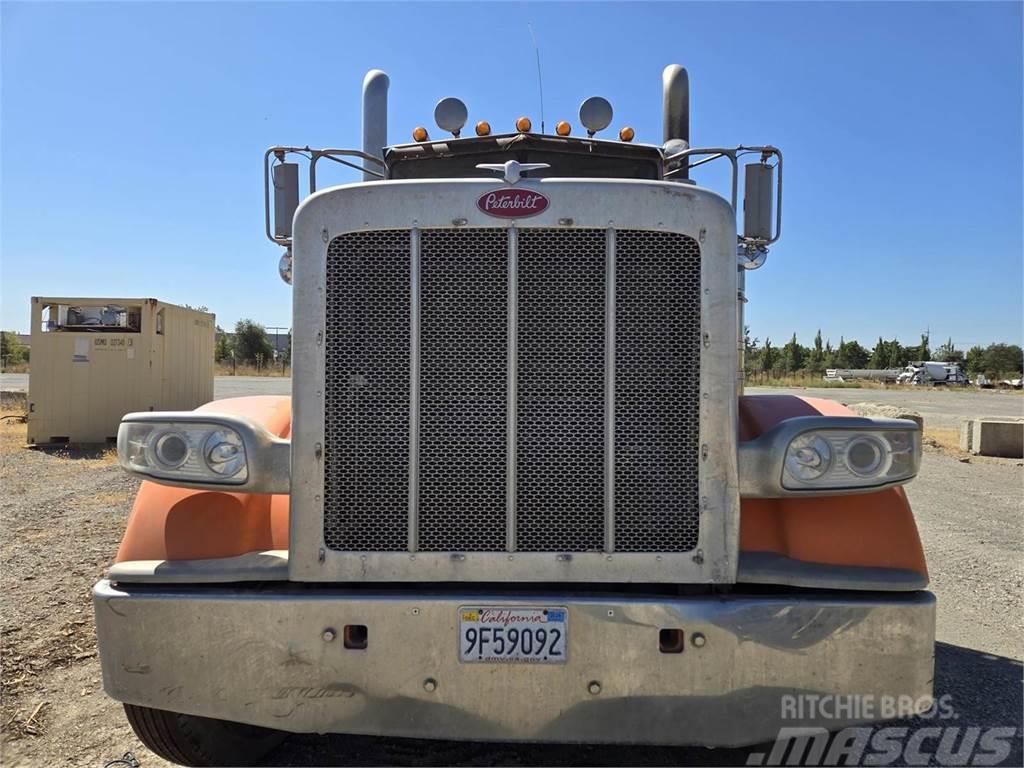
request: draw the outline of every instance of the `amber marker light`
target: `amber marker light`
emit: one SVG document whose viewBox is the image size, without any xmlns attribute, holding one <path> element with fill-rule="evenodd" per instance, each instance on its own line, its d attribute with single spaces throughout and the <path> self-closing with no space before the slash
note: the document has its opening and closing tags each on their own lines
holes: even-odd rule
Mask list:
<svg viewBox="0 0 1024 768">
<path fill-rule="evenodd" d="M 626 126 L 619 130 L 619 137 L 621 141 L 626 142 L 631 142 L 635 136 L 635 132 L 633 128 L 628 126 Z"/>
<path fill-rule="evenodd" d="M 481 136 L 488 136 L 491 132 L 491 128 L 490 124 L 486 121 L 480 121 L 476 124 L 475 129 L 476 135 Z"/>
<path fill-rule="evenodd" d="M 522 133 L 529 132 L 532 127 L 532 123 L 528 117 L 522 116 L 517 119 L 515 123 L 516 130 Z"/>
<path fill-rule="evenodd" d="M 429 137 L 426 128 L 418 126 L 413 129 L 412 135 L 413 139 L 417 142 L 422 142 L 427 141 Z"/>
<path fill-rule="evenodd" d="M 555 127 L 557 135 L 562 136 L 566 136 L 570 135 L 571 131 L 571 126 L 569 122 L 565 121 L 559 121 Z"/>
</svg>

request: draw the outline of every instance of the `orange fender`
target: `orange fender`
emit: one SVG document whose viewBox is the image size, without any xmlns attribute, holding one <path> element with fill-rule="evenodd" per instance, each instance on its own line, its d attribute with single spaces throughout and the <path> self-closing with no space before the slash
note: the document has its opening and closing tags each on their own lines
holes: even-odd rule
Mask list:
<svg viewBox="0 0 1024 768">
<path fill-rule="evenodd" d="M 830 497 L 769 499 L 742 499 L 741 504 L 740 547 L 741 551 L 777 553 L 800 561 L 834 565 L 865 566 L 906 569 L 927 576 L 927 567 L 915 520 L 902 487 L 872 493 Z M 809 415 L 854 416 L 845 406 L 830 400 L 783 395 L 771 396 L 741 396 L 739 403 L 740 442 L 753 439 L 780 421 L 790 417 Z"/>
<path fill-rule="evenodd" d="M 806 562 L 900 568 L 928 575 L 916 523 L 901 487 L 868 494 L 800 499 L 744 499 L 741 504 L 740 550 L 754 552 L 772 552 Z M 181 489 L 146 481 L 139 490 L 116 561 L 201 559 L 234 556 L 249 552 L 288 548 L 289 497 Z M 752 439 L 781 420 L 798 415 L 852 415 L 848 409 L 832 401 L 783 395 L 739 398 L 740 441 Z M 257 396 L 215 401 L 196 410 L 238 414 L 252 419 L 280 437 L 289 437 L 291 421 L 290 398 L 283 396 Z"/>
<path fill-rule="evenodd" d="M 115 562 L 143 560 L 183 560 L 228 557 L 249 552 L 288 548 L 289 497 L 285 495 L 235 493 L 178 488 L 146 481 L 140 486 Z M 260 424 L 278 437 L 289 438 L 291 428 L 291 402 L 288 396 L 252 396 L 213 401 L 196 410 L 244 416 Z"/>
</svg>

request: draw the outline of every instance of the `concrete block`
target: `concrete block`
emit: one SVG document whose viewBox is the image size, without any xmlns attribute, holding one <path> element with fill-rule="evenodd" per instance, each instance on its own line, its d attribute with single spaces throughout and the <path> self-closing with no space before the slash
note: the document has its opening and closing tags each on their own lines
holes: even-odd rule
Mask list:
<svg viewBox="0 0 1024 768">
<path fill-rule="evenodd" d="M 975 420 L 971 419 L 961 420 L 960 427 L 959 445 L 962 451 L 970 452 L 974 441 L 974 428 Z"/>
<path fill-rule="evenodd" d="M 1024 421 L 985 419 L 974 419 L 961 422 L 960 443 L 961 449 L 977 455 L 1012 458 L 1024 458 Z"/>
</svg>

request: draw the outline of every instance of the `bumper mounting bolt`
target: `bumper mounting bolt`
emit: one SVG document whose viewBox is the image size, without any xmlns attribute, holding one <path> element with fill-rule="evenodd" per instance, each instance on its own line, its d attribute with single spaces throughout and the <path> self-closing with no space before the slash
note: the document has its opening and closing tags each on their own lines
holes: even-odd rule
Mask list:
<svg viewBox="0 0 1024 768">
<path fill-rule="evenodd" d="M 428 692 L 432 692 L 436 690 L 437 686 L 437 682 L 432 678 L 426 678 L 423 684 L 424 689 Z"/>
<path fill-rule="evenodd" d="M 691 641 L 694 646 L 698 648 L 704 647 L 706 643 L 706 638 L 701 632 L 697 632 L 692 634 Z"/>
<path fill-rule="evenodd" d="M 591 681 L 588 685 L 588 690 L 590 694 L 594 695 L 598 695 L 602 689 L 601 684 L 597 681 Z"/>
<path fill-rule="evenodd" d="M 336 637 L 336 633 L 332 628 L 327 628 L 322 632 L 321 637 L 324 642 L 332 642 Z"/>
</svg>

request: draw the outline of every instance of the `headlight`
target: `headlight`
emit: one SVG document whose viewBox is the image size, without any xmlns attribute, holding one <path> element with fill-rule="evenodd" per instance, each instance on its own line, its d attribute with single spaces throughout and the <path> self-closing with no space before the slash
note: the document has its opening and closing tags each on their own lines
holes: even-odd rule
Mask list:
<svg viewBox="0 0 1024 768">
<path fill-rule="evenodd" d="M 122 422 L 118 434 L 118 459 L 126 470 L 160 479 L 228 484 L 244 484 L 249 477 L 244 439 L 235 431 L 221 424 L 147 422 Z"/>
<path fill-rule="evenodd" d="M 747 498 L 773 498 L 803 496 L 826 496 L 870 492 L 907 482 L 916 476 L 920 465 L 921 441 L 917 424 L 908 420 L 819 415 L 791 417 L 776 424 L 755 439 L 738 443 L 738 470 L 741 496 Z"/>
<path fill-rule="evenodd" d="M 794 438 L 787 447 L 782 476 L 782 487 L 793 490 L 805 490 L 829 488 L 842 489 L 876 487 L 905 481 L 916 475 L 920 456 L 919 432 L 909 430 L 888 430 L 870 431 L 831 429 L 805 432 Z"/>
</svg>

